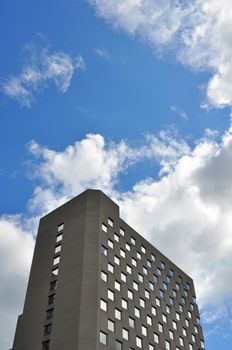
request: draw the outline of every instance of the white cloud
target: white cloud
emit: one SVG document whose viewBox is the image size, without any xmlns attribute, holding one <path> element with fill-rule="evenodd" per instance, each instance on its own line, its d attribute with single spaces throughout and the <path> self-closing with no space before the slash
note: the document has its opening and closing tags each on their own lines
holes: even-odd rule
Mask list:
<svg viewBox="0 0 232 350">
<path fill-rule="evenodd" d="M 159 1 L 147 0 L 87 0 L 96 10 L 97 14 L 112 24 L 114 28 L 122 29 L 131 35 L 136 36 L 145 41 L 158 52 L 167 49 L 174 53 L 179 61 L 195 69 L 204 69 L 212 71 L 212 76 L 206 88 L 207 98 L 207 104 L 219 107 L 223 107 L 232 104 L 232 89 L 231 85 L 232 73 L 232 27 L 231 27 L 232 15 L 231 0 L 191 0 L 187 1 L 173 0 L 163 0 Z"/>
<path fill-rule="evenodd" d="M 47 48 L 41 50 L 35 49 L 33 45 L 29 45 L 28 52 L 27 62 L 22 68 L 20 73 L 14 76 L 9 77 L 1 81 L 1 91 L 7 96 L 17 101 L 21 106 L 29 108 L 36 100 L 36 96 L 39 92 L 47 87 L 50 82 L 54 84 L 59 92 L 64 93 L 68 90 L 75 71 L 77 69 L 85 69 L 85 63 L 82 56 L 73 57 L 63 52 L 56 52 L 50 53 Z"/>
<path fill-rule="evenodd" d="M 26 289 L 26 285 L 30 268 L 34 244 L 34 241 L 32 237 L 29 233 L 25 232 L 25 228 L 21 224 L 21 218 L 17 216 L 2 216 L 0 219 L 0 274 L 1 278 L 0 289 L 0 313 L 2 316 L 0 319 L 0 348 L 6 350 L 12 345 L 12 337 L 15 331 L 15 328 L 18 315 L 22 312 L 22 306 L 24 301 Z"/>
<path fill-rule="evenodd" d="M 105 49 L 107 48 L 102 47 L 98 47 L 94 49 L 95 54 L 101 58 L 103 58 L 107 60 L 111 59 L 110 58 L 109 52 Z"/>
</svg>

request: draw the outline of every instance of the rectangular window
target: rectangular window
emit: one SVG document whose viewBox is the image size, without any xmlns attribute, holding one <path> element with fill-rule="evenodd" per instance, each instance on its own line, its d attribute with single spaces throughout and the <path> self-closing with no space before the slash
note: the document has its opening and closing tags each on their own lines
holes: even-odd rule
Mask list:
<svg viewBox="0 0 232 350">
<path fill-rule="evenodd" d="M 120 228 L 120 233 L 123 237 L 125 234 L 125 230 L 122 228 Z"/>
<path fill-rule="evenodd" d="M 174 340 L 174 332 L 170 330 L 169 331 L 169 338 L 172 340 Z"/>
<path fill-rule="evenodd" d="M 147 317 L 147 324 L 151 326 L 152 326 L 152 316 L 151 318 L 148 314 Z"/>
<path fill-rule="evenodd" d="M 152 313 L 155 317 L 157 313 L 156 310 L 156 309 L 153 305 L 151 309 L 152 311 Z"/>
<path fill-rule="evenodd" d="M 100 332 L 99 340 L 101 344 L 107 345 L 107 334 L 101 331 Z"/>
<path fill-rule="evenodd" d="M 167 323 L 167 316 L 164 314 L 162 314 L 162 319 L 164 323 Z"/>
<path fill-rule="evenodd" d="M 120 265 L 120 259 L 116 256 L 114 256 L 114 260 L 115 264 Z"/>
<path fill-rule="evenodd" d="M 121 311 L 117 309 L 115 309 L 115 318 L 119 320 L 121 320 Z"/>
<path fill-rule="evenodd" d="M 179 341 L 181 346 L 184 346 L 184 339 L 181 337 L 179 337 Z"/>
<path fill-rule="evenodd" d="M 134 281 L 133 282 L 133 287 L 137 292 L 139 288 L 139 287 L 138 283 Z"/>
<path fill-rule="evenodd" d="M 60 260 L 60 256 L 56 257 L 53 259 L 53 265 L 59 264 Z"/>
<path fill-rule="evenodd" d="M 163 325 L 160 323 L 158 323 L 158 329 L 160 333 L 163 333 Z"/>
<path fill-rule="evenodd" d="M 57 280 L 56 280 L 52 282 L 51 281 L 49 291 L 54 291 L 57 287 Z"/>
<path fill-rule="evenodd" d="M 123 328 L 122 331 L 122 337 L 126 340 L 130 339 L 129 338 L 129 333 L 127 329 Z"/>
<path fill-rule="evenodd" d="M 141 298 L 140 299 L 140 306 L 144 308 L 145 308 L 145 300 Z"/>
<path fill-rule="evenodd" d="M 49 341 L 44 341 L 42 344 L 42 350 L 49 350 L 50 341 L 48 340 Z"/>
<path fill-rule="evenodd" d="M 122 308 L 127 309 L 128 305 L 127 306 L 127 301 L 124 299 L 122 299 L 121 302 Z"/>
<path fill-rule="evenodd" d="M 134 246 L 136 244 L 136 240 L 132 237 L 131 238 L 131 242 Z"/>
<path fill-rule="evenodd" d="M 136 346 L 140 348 L 142 348 L 142 339 L 140 337 L 136 336 Z"/>
<path fill-rule="evenodd" d="M 108 228 L 103 222 L 101 227 L 103 232 L 104 231 L 106 234 L 108 230 Z"/>
<path fill-rule="evenodd" d="M 100 250 L 101 254 L 107 256 L 108 252 L 108 251 L 106 247 L 102 245 Z"/>
<path fill-rule="evenodd" d="M 143 254 L 144 253 L 145 255 L 146 251 L 146 248 L 143 246 L 141 246 L 141 250 Z"/>
<path fill-rule="evenodd" d="M 144 265 L 143 268 L 143 272 L 146 276 L 148 273 L 148 271 L 146 267 Z"/>
<path fill-rule="evenodd" d="M 114 292 L 108 289 L 108 299 L 112 300 L 113 302 L 114 300 Z"/>
<path fill-rule="evenodd" d="M 149 345 L 149 350 L 155 350 L 154 346 L 150 344 Z"/>
<path fill-rule="evenodd" d="M 154 290 L 154 284 L 151 282 L 149 282 L 149 287 L 153 292 Z"/>
<path fill-rule="evenodd" d="M 48 310 L 47 309 L 46 316 L 47 321 L 48 320 L 53 318 L 53 314 L 54 310 L 53 308 Z"/>
<path fill-rule="evenodd" d="M 166 311 L 169 315 L 171 313 L 171 309 L 169 305 L 166 305 Z"/>
<path fill-rule="evenodd" d="M 172 323 L 173 325 L 173 327 L 176 331 L 177 329 L 177 324 L 174 320 Z"/>
<path fill-rule="evenodd" d="M 154 342 L 158 344 L 159 342 L 159 335 L 155 333 L 154 334 Z"/>
<path fill-rule="evenodd" d="M 51 334 L 51 329 L 52 325 L 50 324 L 49 324 L 45 326 L 44 329 L 44 336 L 47 336 Z"/>
<path fill-rule="evenodd" d="M 166 350 L 170 350 L 171 349 L 170 346 L 170 342 L 166 340 L 165 341 L 165 348 Z"/>
<path fill-rule="evenodd" d="M 130 290 L 128 290 L 128 299 L 134 300 L 133 299 L 133 292 Z"/>
<path fill-rule="evenodd" d="M 112 264 L 108 263 L 108 271 L 112 273 L 114 273 L 114 266 Z"/>
<path fill-rule="evenodd" d="M 59 224 L 57 228 L 57 232 L 61 232 L 64 228 L 64 223 L 60 223 L 62 224 Z"/>
<path fill-rule="evenodd" d="M 108 248 L 109 246 L 112 250 L 114 247 L 114 245 L 113 240 L 112 242 L 109 238 L 108 241 Z"/>
<path fill-rule="evenodd" d="M 135 326 L 135 320 L 133 318 L 129 317 L 129 326 L 132 328 L 136 327 Z"/>
<path fill-rule="evenodd" d="M 137 265 L 137 260 L 133 258 L 132 259 L 132 265 L 136 267 Z"/>
<path fill-rule="evenodd" d="M 165 263 L 161 261 L 160 265 L 161 267 L 161 269 L 165 269 Z"/>
<path fill-rule="evenodd" d="M 120 254 L 124 259 L 126 255 L 126 254 L 124 250 L 122 249 L 120 249 Z"/>
<path fill-rule="evenodd" d="M 156 305 L 160 306 L 161 304 L 160 299 L 156 297 L 155 299 L 156 303 Z"/>
<path fill-rule="evenodd" d="M 138 278 L 139 282 L 143 283 L 143 275 L 139 274 L 138 273 Z"/>
<path fill-rule="evenodd" d="M 140 310 L 139 309 L 135 307 L 134 312 L 135 312 L 135 316 L 139 318 L 140 318 Z"/>
<path fill-rule="evenodd" d="M 114 236 L 114 240 L 117 242 L 119 242 L 119 237 L 115 232 Z"/>
<path fill-rule="evenodd" d="M 104 280 L 102 281 L 107 282 L 107 273 L 106 273 L 103 271 L 101 271 L 101 280 Z"/>
<path fill-rule="evenodd" d="M 131 266 L 127 265 L 126 269 L 129 274 L 132 274 L 132 270 Z"/>
<path fill-rule="evenodd" d="M 112 219 L 110 218 L 108 218 L 108 225 L 112 227 L 114 226 L 114 223 Z"/>
<path fill-rule="evenodd" d="M 122 271 L 121 274 L 121 279 L 124 283 L 125 282 L 127 281 L 127 277 Z"/>
<path fill-rule="evenodd" d="M 142 325 L 142 335 L 147 336 L 147 328 L 146 327 Z"/>
<path fill-rule="evenodd" d="M 56 238 L 56 243 L 60 242 L 60 240 L 61 242 L 63 238 L 63 234 L 59 234 Z"/>
<path fill-rule="evenodd" d="M 55 294 L 53 294 L 49 296 L 48 299 L 48 305 L 50 305 L 54 303 L 55 301 Z"/>
<path fill-rule="evenodd" d="M 137 257 L 140 261 L 142 257 L 141 253 L 137 251 Z"/>
<path fill-rule="evenodd" d="M 61 250 L 61 245 L 59 245 L 55 247 L 55 254 L 59 253 Z"/>
<path fill-rule="evenodd" d="M 156 260 L 155 255 L 151 254 L 151 258 L 155 263 Z"/>
<path fill-rule="evenodd" d="M 120 291 L 121 287 L 121 284 L 117 281 L 115 281 L 114 285 L 116 290 Z"/>
<path fill-rule="evenodd" d="M 114 350 L 123 350 L 123 347 L 121 342 L 117 340 L 115 340 L 115 345 Z"/>
<path fill-rule="evenodd" d="M 152 266 L 152 264 L 150 260 L 147 260 L 147 265 L 150 269 Z"/>
<path fill-rule="evenodd" d="M 106 312 L 107 310 L 107 302 L 105 300 L 101 299 L 100 302 L 100 309 Z"/>
<path fill-rule="evenodd" d="M 126 250 L 130 251 L 131 249 L 131 248 L 130 244 L 126 243 Z"/>
<path fill-rule="evenodd" d="M 113 333 L 115 330 L 115 322 L 109 319 L 108 320 L 108 330 L 112 331 Z"/>
</svg>

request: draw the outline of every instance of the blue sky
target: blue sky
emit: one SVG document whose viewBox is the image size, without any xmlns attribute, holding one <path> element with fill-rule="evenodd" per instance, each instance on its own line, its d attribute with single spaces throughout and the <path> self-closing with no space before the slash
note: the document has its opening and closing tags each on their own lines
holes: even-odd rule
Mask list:
<svg viewBox="0 0 232 350">
<path fill-rule="evenodd" d="M 11 346 L 17 314 L 22 308 L 38 217 L 89 187 L 100 187 L 121 205 L 123 217 L 194 278 L 201 308 L 207 350 L 231 349 L 231 304 L 232 290 L 228 282 L 232 276 L 231 265 L 232 240 L 231 199 L 232 187 L 230 181 L 232 150 L 231 114 L 232 94 L 230 83 L 232 75 L 232 45 L 229 38 L 232 33 L 230 4 L 226 0 L 219 6 L 218 0 L 209 0 L 202 5 L 195 1 L 179 2 L 163 0 L 159 4 L 155 1 L 53 0 L 34 3 L 27 0 L 16 2 L 3 0 L 0 13 L 1 53 L 0 78 L 0 183 L 2 198 L 0 202 L 0 241 L 1 265 L 9 267 L 0 271 L 5 286 L 0 293 L 0 312 L 7 315 L 5 323 L 0 323 L 0 347 L 7 350 Z M 10 302 L 8 292 L 13 282 L 7 272 L 17 277 L 19 284 L 14 291 L 14 306 Z"/>
</svg>

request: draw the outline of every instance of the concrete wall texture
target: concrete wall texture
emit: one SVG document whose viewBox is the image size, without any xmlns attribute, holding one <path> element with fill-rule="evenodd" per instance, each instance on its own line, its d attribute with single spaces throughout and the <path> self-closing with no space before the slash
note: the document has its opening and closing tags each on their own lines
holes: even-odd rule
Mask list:
<svg viewBox="0 0 232 350">
<path fill-rule="evenodd" d="M 13 346 L 13 350 L 134 350 L 142 349 L 153 350 L 204 350 L 203 335 L 199 320 L 199 313 L 195 298 L 195 292 L 192 279 L 136 232 L 120 218 L 118 205 L 99 190 L 87 190 L 42 218 L 39 227 L 23 312 L 19 317 Z"/>
</svg>

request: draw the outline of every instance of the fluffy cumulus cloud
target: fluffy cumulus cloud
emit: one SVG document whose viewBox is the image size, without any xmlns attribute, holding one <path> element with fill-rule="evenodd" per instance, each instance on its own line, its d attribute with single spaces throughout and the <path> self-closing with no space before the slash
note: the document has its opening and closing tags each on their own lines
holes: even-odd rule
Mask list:
<svg viewBox="0 0 232 350">
<path fill-rule="evenodd" d="M 133 227 L 194 278 L 197 294 L 205 321 L 212 322 L 223 313 L 224 320 L 230 314 L 232 291 L 231 281 L 232 277 L 232 240 L 231 236 L 232 224 L 232 187 L 230 179 L 232 159 L 232 127 L 219 140 L 213 131 L 207 130 L 205 136 L 192 148 L 169 132 L 161 132 L 159 136 L 150 135 L 136 145 L 123 141 L 116 143 L 97 134 L 91 134 L 60 151 L 53 150 L 42 146 L 33 141 L 28 146 L 35 161 L 31 172 L 39 181 L 29 204 L 32 217 L 36 217 L 55 208 L 87 188 L 101 188 L 121 206 L 121 216 Z M 25 228 L 20 217 L 1 217 L 0 222 L 0 254 L 1 258 L 0 271 L 2 281 L 0 291 L 4 305 L 0 304 L 1 312 L 8 315 L 6 320 L 0 324 L 0 333 L 5 334 L 4 339 L 12 337 L 16 317 L 22 304 L 33 245 L 33 240 L 27 232 L 32 231 L 33 221 Z M 117 186 L 121 173 L 130 175 L 134 165 L 147 160 L 159 166 L 159 176 L 145 178 L 138 182 L 128 191 L 119 191 Z M 7 321 L 9 326 L 6 331 Z M 9 302 L 13 299 L 14 303 Z"/>
<path fill-rule="evenodd" d="M 29 108 L 36 101 L 36 97 L 39 92 L 47 87 L 50 83 L 54 84 L 60 93 L 65 93 L 69 88 L 73 76 L 76 69 L 85 69 L 85 63 L 82 56 L 73 57 L 68 54 L 61 51 L 57 52 L 51 52 L 46 48 L 39 50 L 33 45 L 29 45 L 27 49 L 27 59 L 25 64 L 19 74 L 11 76 L 1 81 L 1 92 L 7 96 L 17 101 L 21 106 Z"/>
<path fill-rule="evenodd" d="M 0 348 L 6 350 L 12 343 L 12 335 L 14 334 L 17 318 L 17 316 L 22 312 L 22 306 L 25 295 L 26 287 L 32 256 L 34 244 L 34 240 L 32 237 L 22 225 L 22 219 L 18 216 L 2 216 L 0 219 L 0 274 L 1 278 L 0 289 L 0 312 L 1 316 L 0 321 Z"/>
<path fill-rule="evenodd" d="M 146 42 L 157 51 L 160 52 L 167 49 L 174 53 L 179 61 L 195 69 L 211 70 L 212 76 L 208 83 L 206 88 L 207 96 L 207 104 L 220 107 L 231 105 L 232 101 L 232 90 L 231 86 L 232 72 L 232 29 L 231 25 L 232 17 L 232 10 L 230 0 L 191 0 L 187 1 L 177 0 L 162 0 L 158 1 L 150 0 L 87 0 L 96 10 L 97 14 L 113 25 L 113 27 L 121 29 L 134 36 L 137 36 Z"/>
<path fill-rule="evenodd" d="M 33 141 L 30 145 L 30 151 L 37 157 L 36 171 L 41 180 L 41 185 L 37 187 L 31 202 L 31 207 L 35 210 L 50 210 L 86 188 L 100 188 L 116 200 L 122 208 L 122 216 L 157 247 L 169 256 L 195 279 L 197 288 L 197 294 L 202 306 L 211 305 L 218 307 L 224 305 L 232 296 L 231 278 L 232 250 L 231 230 L 232 226 L 232 188 L 230 179 L 232 159 L 232 129 L 229 129 L 223 136 L 220 142 L 216 142 L 208 131 L 203 139 L 192 149 L 182 140 L 177 140 L 168 133 L 163 132 L 157 137 L 149 135 L 139 147 L 135 147 L 123 141 L 119 143 L 107 142 L 101 135 L 88 135 L 86 139 L 79 141 L 60 152 L 41 147 Z M 158 163 L 160 167 L 160 173 L 159 178 L 146 178 L 139 182 L 128 192 L 119 192 L 116 185 L 121 172 L 128 172 L 133 168 L 133 164 L 148 159 Z"/>
</svg>

